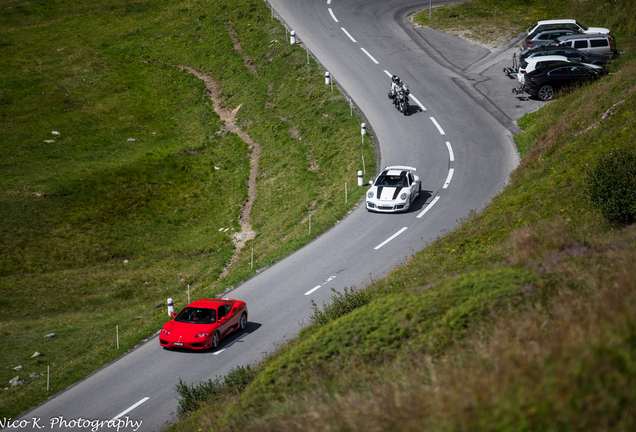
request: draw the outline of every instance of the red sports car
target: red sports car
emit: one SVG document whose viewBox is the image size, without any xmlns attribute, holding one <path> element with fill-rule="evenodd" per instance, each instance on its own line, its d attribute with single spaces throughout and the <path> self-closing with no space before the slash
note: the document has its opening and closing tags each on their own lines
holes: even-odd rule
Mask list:
<svg viewBox="0 0 636 432">
<path fill-rule="evenodd" d="M 205 298 L 190 303 L 176 315 L 172 314 L 174 318 L 163 326 L 159 336 L 160 344 L 163 348 L 216 349 L 222 339 L 237 330 L 244 330 L 247 324 L 248 314 L 246 302 L 225 298 Z"/>
</svg>

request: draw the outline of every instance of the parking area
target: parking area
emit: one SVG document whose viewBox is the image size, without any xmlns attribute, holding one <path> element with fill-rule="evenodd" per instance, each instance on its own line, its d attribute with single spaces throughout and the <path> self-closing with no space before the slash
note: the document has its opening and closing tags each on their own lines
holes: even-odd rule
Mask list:
<svg viewBox="0 0 636 432">
<path fill-rule="evenodd" d="M 457 82 L 469 95 L 475 99 L 496 118 L 513 133 L 520 132 L 516 125 L 515 121 L 526 113 L 532 112 L 546 104 L 538 99 L 529 98 L 527 94 L 521 95 L 512 94 L 512 89 L 519 86 L 515 75 L 507 76 L 503 71 L 503 67 L 511 67 L 513 54 L 519 52 L 519 46 L 526 34 L 521 34 L 504 46 L 493 50 L 472 43 L 462 38 L 429 28 L 415 28 L 411 27 L 418 37 L 413 39 L 439 63 L 455 72 L 459 75 Z"/>
</svg>

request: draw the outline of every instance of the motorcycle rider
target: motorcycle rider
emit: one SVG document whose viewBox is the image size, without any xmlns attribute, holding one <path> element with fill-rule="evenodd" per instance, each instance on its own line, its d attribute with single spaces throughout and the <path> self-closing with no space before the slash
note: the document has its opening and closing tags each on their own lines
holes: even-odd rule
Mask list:
<svg viewBox="0 0 636 432">
<path fill-rule="evenodd" d="M 393 75 L 391 79 L 392 81 L 391 87 L 391 91 L 390 93 L 392 97 L 394 105 L 398 106 L 397 105 L 397 100 L 396 96 L 399 90 L 403 90 L 406 96 L 407 94 L 407 97 L 410 92 L 408 88 L 400 79 L 397 75 Z"/>
</svg>

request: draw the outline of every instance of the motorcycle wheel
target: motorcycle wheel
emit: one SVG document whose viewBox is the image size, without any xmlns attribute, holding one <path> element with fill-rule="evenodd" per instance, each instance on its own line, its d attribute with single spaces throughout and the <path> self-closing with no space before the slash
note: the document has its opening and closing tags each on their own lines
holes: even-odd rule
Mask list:
<svg viewBox="0 0 636 432">
<path fill-rule="evenodd" d="M 403 102 L 402 102 L 400 107 L 400 111 L 406 116 L 407 114 L 407 107 L 405 103 Z"/>
</svg>

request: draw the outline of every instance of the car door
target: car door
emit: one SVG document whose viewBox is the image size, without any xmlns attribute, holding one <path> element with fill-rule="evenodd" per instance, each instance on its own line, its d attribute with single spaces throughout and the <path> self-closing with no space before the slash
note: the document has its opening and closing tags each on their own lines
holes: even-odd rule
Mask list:
<svg viewBox="0 0 636 432">
<path fill-rule="evenodd" d="M 239 328 L 240 320 L 240 312 L 236 302 L 234 302 L 231 306 L 229 313 L 229 317 L 228 319 L 231 329 L 230 327 L 230 332 L 235 330 Z"/>
<path fill-rule="evenodd" d="M 565 67 L 558 68 L 549 72 L 548 75 L 550 78 L 546 84 L 549 84 L 556 88 L 559 88 L 570 83 L 572 78 L 570 75 L 570 65 Z"/>
<path fill-rule="evenodd" d="M 564 56 L 568 58 L 569 60 L 574 61 L 581 61 L 584 59 L 583 58 L 579 52 L 572 50 L 563 50 L 561 54 L 558 54 Z"/>
<path fill-rule="evenodd" d="M 598 76 L 595 72 L 585 67 L 579 66 L 572 66 L 570 69 L 570 74 L 573 82 L 576 81 L 576 82 L 589 81 L 593 80 Z"/>
<path fill-rule="evenodd" d="M 231 330 L 231 318 L 229 314 L 231 310 L 231 304 L 224 304 L 219 306 L 217 314 L 218 318 L 219 326 L 219 330 L 221 338 L 225 337 Z"/>
</svg>

